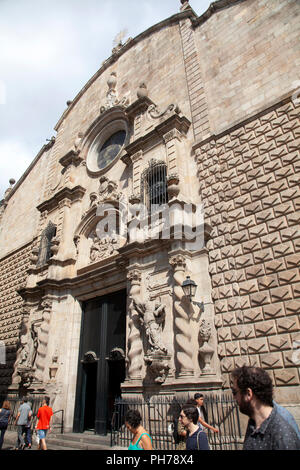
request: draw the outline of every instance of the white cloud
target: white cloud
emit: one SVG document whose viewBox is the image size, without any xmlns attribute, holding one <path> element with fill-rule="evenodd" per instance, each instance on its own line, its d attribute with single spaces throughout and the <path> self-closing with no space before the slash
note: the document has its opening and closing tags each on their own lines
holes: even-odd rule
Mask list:
<svg viewBox="0 0 300 470">
<path fill-rule="evenodd" d="M 13 178 L 17 181 L 27 169 L 34 157 L 31 153 L 29 149 L 25 147 L 21 142 L 13 141 L 0 141 L 0 157 L 1 167 L 0 190 L 0 200 L 3 196 L 5 191 L 9 186 L 9 179 Z"/>
</svg>

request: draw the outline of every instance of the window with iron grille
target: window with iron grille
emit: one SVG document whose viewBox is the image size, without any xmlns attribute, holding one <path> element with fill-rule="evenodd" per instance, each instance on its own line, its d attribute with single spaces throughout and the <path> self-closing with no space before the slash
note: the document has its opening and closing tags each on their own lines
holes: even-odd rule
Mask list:
<svg viewBox="0 0 300 470">
<path fill-rule="evenodd" d="M 153 212 L 157 206 L 160 206 L 168 202 L 167 183 L 167 173 L 166 164 L 162 161 L 151 160 L 148 168 L 143 172 L 142 177 L 142 190 L 143 202 L 149 212 Z"/>
</svg>

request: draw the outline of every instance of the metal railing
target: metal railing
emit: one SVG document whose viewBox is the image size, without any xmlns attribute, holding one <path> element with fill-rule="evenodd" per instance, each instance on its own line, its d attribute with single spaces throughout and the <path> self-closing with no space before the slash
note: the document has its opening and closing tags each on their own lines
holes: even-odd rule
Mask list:
<svg viewBox="0 0 300 470">
<path fill-rule="evenodd" d="M 8 424 L 8 430 L 13 431 L 17 431 L 17 427 L 15 424 L 16 417 L 21 404 L 22 400 L 18 395 L 12 395 L 6 396 L 0 395 L 0 408 L 2 407 L 4 400 L 9 400 L 11 407 L 11 413 Z M 31 405 L 32 415 L 31 424 L 30 426 L 32 433 L 35 427 L 37 419 L 36 417 L 38 410 L 42 404 L 44 396 L 27 396 L 28 401 Z M 60 410 L 56 411 L 53 411 L 52 428 L 59 429 L 61 434 L 63 434 L 64 428 L 64 410 Z M 61 413 L 61 417 L 57 417 L 58 413 Z"/>
<path fill-rule="evenodd" d="M 137 398 L 133 399 L 117 399 L 114 405 L 114 409 L 111 426 L 111 446 L 115 445 L 123 447 L 128 447 L 132 439 L 132 435 L 125 426 L 124 417 L 126 413 L 129 409 L 136 409 L 141 413 L 143 426 L 145 427 L 151 436 L 154 449 L 159 450 L 176 450 L 176 437 L 178 418 L 181 408 L 188 400 L 180 401 L 175 398 L 161 397 L 153 397 L 149 400 L 146 400 Z M 238 407 L 235 401 L 230 394 L 221 393 L 223 394 L 210 394 L 205 395 L 205 406 L 207 414 L 207 420 L 210 425 L 218 428 L 219 432 L 215 433 L 210 430 L 205 428 L 207 432 L 209 444 L 212 450 L 238 450 L 242 448 L 243 437 L 242 434 Z"/>
</svg>

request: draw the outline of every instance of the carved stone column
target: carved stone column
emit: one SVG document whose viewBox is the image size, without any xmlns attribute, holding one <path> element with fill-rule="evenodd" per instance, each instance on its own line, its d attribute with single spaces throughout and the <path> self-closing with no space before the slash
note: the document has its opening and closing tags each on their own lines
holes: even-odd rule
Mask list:
<svg viewBox="0 0 300 470">
<path fill-rule="evenodd" d="M 129 329 L 127 347 L 127 380 L 141 380 L 142 358 L 142 351 L 143 349 L 139 326 L 139 317 L 133 305 L 133 299 L 139 299 L 141 288 L 141 271 L 134 269 L 128 272 L 127 278 L 130 283 L 129 298 L 130 305 L 129 306 L 129 320 L 128 325 Z"/>
<path fill-rule="evenodd" d="M 181 286 L 184 280 L 185 276 L 184 276 L 186 264 L 185 259 L 182 255 L 175 255 L 170 258 L 169 262 L 174 271 L 174 298 L 175 296 L 174 303 L 175 343 L 175 361 L 178 377 L 191 377 L 194 375 L 192 355 L 193 355 L 192 348 L 190 319 L 188 313 L 188 305 L 184 309 L 182 305 L 184 296 L 183 290 Z"/>
<path fill-rule="evenodd" d="M 33 361 L 32 367 L 36 365 L 36 379 L 39 381 L 43 381 L 44 377 L 44 371 L 46 366 L 45 362 L 47 358 L 47 354 L 49 335 L 50 322 L 51 316 L 52 302 L 48 299 L 43 299 L 41 306 L 43 310 L 42 321 L 40 328 L 37 332 L 37 336 L 36 341 L 37 342 L 36 361 Z"/>
</svg>

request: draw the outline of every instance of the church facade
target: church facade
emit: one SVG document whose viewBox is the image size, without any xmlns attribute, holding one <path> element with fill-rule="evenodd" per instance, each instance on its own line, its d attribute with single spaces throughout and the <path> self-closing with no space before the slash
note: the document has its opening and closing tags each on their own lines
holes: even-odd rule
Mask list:
<svg viewBox="0 0 300 470">
<path fill-rule="evenodd" d="M 213 3 L 204 15 L 197 16 L 187 1 L 182 1 L 180 12 L 114 48 L 112 54 L 67 107 L 55 127 L 56 135 L 43 147 L 18 183 L 11 182 L 0 207 L 0 340 L 6 356 L 0 367 L 0 394 L 21 393 L 50 395 L 53 408 L 65 410 L 65 429 L 79 431 L 92 428 L 105 434 L 115 397 L 171 396 L 200 391 L 219 391 L 230 388 L 230 371 L 244 364 L 261 366 L 270 372 L 276 389 L 276 400 L 289 406 L 296 417 L 300 417 L 299 302 L 300 285 L 299 144 L 300 140 L 299 60 L 299 6 L 297 0 L 220 0 Z"/>
</svg>

